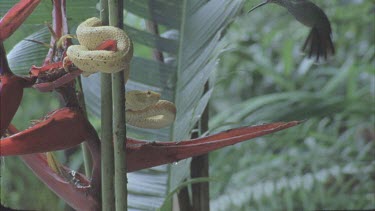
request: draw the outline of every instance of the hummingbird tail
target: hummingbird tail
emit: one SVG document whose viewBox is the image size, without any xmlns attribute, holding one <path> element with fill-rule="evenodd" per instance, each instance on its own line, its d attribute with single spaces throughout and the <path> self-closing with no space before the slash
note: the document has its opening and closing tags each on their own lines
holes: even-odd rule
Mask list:
<svg viewBox="0 0 375 211">
<path fill-rule="evenodd" d="M 303 51 L 307 50 L 309 59 L 311 57 L 316 57 L 316 61 L 319 61 L 320 56 L 325 58 L 323 59 L 327 59 L 328 55 L 329 54 L 334 55 L 335 51 L 333 43 L 331 38 L 331 34 L 330 32 L 326 32 L 316 27 L 312 27 L 312 28 L 303 46 Z"/>
</svg>

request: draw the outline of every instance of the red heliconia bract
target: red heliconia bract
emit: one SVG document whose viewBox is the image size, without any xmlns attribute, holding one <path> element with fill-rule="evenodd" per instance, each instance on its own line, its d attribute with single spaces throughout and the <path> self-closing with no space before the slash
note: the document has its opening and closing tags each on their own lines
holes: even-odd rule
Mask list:
<svg viewBox="0 0 375 211">
<path fill-rule="evenodd" d="M 159 165 L 175 162 L 183 159 L 208 153 L 208 152 L 254 138 L 268 134 L 298 125 L 301 121 L 293 121 L 291 122 L 281 122 L 233 129 L 209 136 L 185 141 L 171 142 L 165 142 L 145 141 L 128 138 L 126 147 L 128 172 L 130 172 Z M 34 127 L 39 129 L 22 131 L 0 141 L 1 148 L 5 149 L 6 153 L 0 151 L 1 155 L 10 155 L 15 152 L 30 153 L 41 152 L 42 148 L 45 152 L 58 149 L 56 147 L 58 141 L 62 142 L 58 148 L 64 149 L 71 147 L 72 142 L 70 139 L 78 140 L 80 138 L 90 137 L 90 132 L 93 129 L 81 128 L 77 131 L 87 131 L 79 136 L 75 134 L 75 127 L 84 127 L 75 124 L 87 124 L 82 122 L 70 124 L 76 121 L 72 118 L 82 119 L 82 116 L 68 108 L 64 108 L 57 111 L 59 115 L 53 113 L 52 116 L 57 115 L 64 119 L 69 117 L 66 122 L 52 118 L 48 118 Z M 80 175 L 80 182 L 85 185 L 85 189 L 80 189 L 70 184 L 50 169 L 45 160 L 45 155 L 31 154 L 22 156 L 22 158 L 31 169 L 55 192 L 71 205 L 76 208 L 87 209 L 85 208 L 97 209 L 99 196 L 97 195 L 100 190 L 100 166 L 93 167 L 98 170 L 93 172 L 93 178 L 91 184 L 84 175 Z M 98 156 L 101 156 L 96 148 L 97 152 L 93 154 L 94 163 L 99 164 Z M 44 135 L 48 131 L 55 131 L 48 136 Z M 11 127 L 9 132 L 14 133 L 17 131 Z M 82 190 L 86 191 L 86 195 L 82 195 Z M 68 171 L 71 171 L 66 167 L 62 167 Z M 63 131 L 67 135 L 61 135 Z"/>
<path fill-rule="evenodd" d="M 238 128 L 233 129 L 205 137 L 185 141 L 169 142 L 160 142 L 139 140 L 128 138 L 126 147 L 128 172 L 135 171 L 160 165 L 174 162 L 191 157 L 205 154 L 214 150 L 218 149 L 257 137 L 272 133 L 291 127 L 298 125 L 300 121 L 293 121 L 291 122 L 280 122 L 261 125 Z M 0 156 L 18 155 L 52 151 L 62 149 L 66 149 L 77 145 L 92 136 L 89 123 L 80 112 L 70 108 L 63 108 L 53 112 L 45 119 L 28 129 L 7 137 L 0 141 Z"/>
<path fill-rule="evenodd" d="M 47 115 L 47 117 L 29 128 L 14 135 L 5 138 L 0 141 L 0 156 L 17 155 L 45 152 L 70 148 L 75 146 L 86 140 L 90 136 L 89 123 L 79 110 L 68 108 L 61 108 Z"/>
<path fill-rule="evenodd" d="M 98 190 L 94 191 L 90 183 L 90 180 L 83 175 L 78 172 L 73 171 L 64 166 L 63 167 L 66 172 L 75 172 L 75 178 L 79 178 L 79 184 L 75 184 L 71 181 L 67 181 L 67 178 L 64 178 L 60 175 L 55 172 L 49 167 L 47 162 L 46 155 L 41 153 L 34 153 L 36 154 L 20 155 L 21 158 L 25 163 L 40 179 L 44 183 L 54 192 L 60 197 L 66 201 L 70 206 L 77 210 L 100 210 L 100 193 Z M 10 134 L 20 133 L 14 126 L 10 125 L 9 130 Z"/>
<path fill-rule="evenodd" d="M 142 169 L 164 164 L 171 163 L 191 157 L 202 155 L 221 148 L 251 139 L 257 137 L 276 132 L 300 124 L 300 121 L 293 121 L 291 122 L 279 122 L 261 125 L 238 128 L 233 129 L 205 137 L 185 141 L 169 142 L 149 142 L 136 140 L 128 138 L 126 149 L 127 151 L 127 164 L 128 172 L 136 171 Z"/>
</svg>

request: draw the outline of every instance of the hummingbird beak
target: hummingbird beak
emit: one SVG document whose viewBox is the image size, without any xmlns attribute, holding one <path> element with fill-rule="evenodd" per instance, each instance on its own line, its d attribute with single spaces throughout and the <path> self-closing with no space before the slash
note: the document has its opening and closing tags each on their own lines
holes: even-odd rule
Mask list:
<svg viewBox="0 0 375 211">
<path fill-rule="evenodd" d="M 258 8 L 270 2 L 268 1 L 270 0 L 267 0 L 261 3 L 256 6 L 255 6 L 248 11 L 248 13 L 249 13 Z"/>
</svg>

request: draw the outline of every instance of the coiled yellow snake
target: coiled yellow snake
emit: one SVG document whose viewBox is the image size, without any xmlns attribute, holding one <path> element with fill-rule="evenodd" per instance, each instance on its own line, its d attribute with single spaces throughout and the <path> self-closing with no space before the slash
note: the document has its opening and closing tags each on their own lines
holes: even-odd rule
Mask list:
<svg viewBox="0 0 375 211">
<path fill-rule="evenodd" d="M 123 70 L 127 81 L 130 69 L 130 61 L 133 55 L 133 48 L 131 40 L 123 30 L 112 26 L 102 26 L 100 19 L 94 17 L 88 19 L 79 25 L 76 31 L 77 37 L 80 45 L 73 45 L 68 48 L 67 52 L 67 56 L 86 76 L 97 72 L 114 73 Z M 176 113 L 175 105 L 171 102 L 164 100 L 160 100 L 160 94 L 150 91 L 144 91 L 134 90 L 126 93 L 126 122 L 131 125 L 143 128 L 151 128 L 155 129 L 165 127 L 169 125 L 174 121 Z M 109 39 L 117 41 L 117 51 L 95 50 L 102 42 Z"/>
<path fill-rule="evenodd" d="M 72 62 L 87 75 L 98 72 L 113 73 L 125 70 L 125 75 L 128 75 L 130 70 L 129 65 L 133 55 L 133 46 L 131 40 L 123 30 L 112 26 L 102 26 L 100 19 L 94 17 L 88 19 L 80 24 L 77 28 L 76 33 L 80 45 L 73 45 L 68 48 L 67 55 Z M 111 39 L 117 41 L 117 51 L 95 50 L 102 42 Z"/>
</svg>

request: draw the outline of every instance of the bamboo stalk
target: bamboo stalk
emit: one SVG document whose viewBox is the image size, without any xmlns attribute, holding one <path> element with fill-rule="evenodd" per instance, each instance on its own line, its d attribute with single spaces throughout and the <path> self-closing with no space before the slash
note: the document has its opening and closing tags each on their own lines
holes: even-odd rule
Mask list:
<svg viewBox="0 0 375 211">
<path fill-rule="evenodd" d="M 101 181 L 102 191 L 102 210 L 114 211 L 115 209 L 114 182 L 113 184 L 114 172 L 114 154 L 113 139 L 112 114 L 112 81 L 111 74 L 101 73 L 101 130 L 102 128 L 101 137 L 101 158 L 102 156 L 101 165 L 101 173 L 102 177 Z M 108 25 L 108 0 L 101 0 L 100 3 L 101 8 L 100 13 L 100 17 L 103 25 Z"/>
<path fill-rule="evenodd" d="M 126 143 L 126 132 L 125 109 L 125 100 L 124 71 L 120 71 L 120 72 L 112 74 L 112 86 L 113 94 L 112 92 L 113 100 L 113 125 L 114 145 L 115 175 L 114 179 L 115 191 L 115 204 L 116 210 L 120 211 L 127 210 L 127 180 L 126 157 L 126 153 L 125 149 Z M 123 0 L 108 0 L 109 18 L 109 25 L 116 26 L 123 29 Z"/>
</svg>

